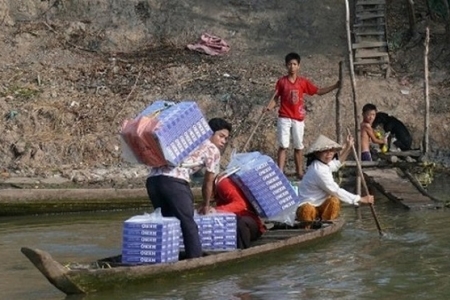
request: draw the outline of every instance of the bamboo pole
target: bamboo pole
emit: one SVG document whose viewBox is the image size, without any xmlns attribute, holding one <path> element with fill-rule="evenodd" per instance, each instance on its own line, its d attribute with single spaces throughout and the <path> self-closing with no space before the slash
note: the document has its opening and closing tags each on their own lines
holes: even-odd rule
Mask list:
<svg viewBox="0 0 450 300">
<path fill-rule="evenodd" d="M 425 107 L 424 130 L 423 148 L 423 152 L 425 156 L 428 154 L 429 148 L 429 128 L 430 124 L 429 115 L 430 104 L 429 99 L 429 87 L 428 80 L 429 76 L 428 65 L 429 39 L 430 41 L 429 31 L 429 27 L 427 27 L 426 30 L 425 46 L 424 57 L 424 89 Z"/>
<path fill-rule="evenodd" d="M 446 33 L 447 41 L 450 42 L 450 6 L 448 1 L 446 0 L 441 0 L 444 6 L 445 10 L 445 18 L 446 24 L 445 29 L 446 27 Z"/>
<path fill-rule="evenodd" d="M 248 146 L 254 135 L 262 120 L 265 114 L 263 111 L 260 116 L 250 135 L 249 136 L 242 149 L 241 152 L 245 152 L 246 151 Z"/>
<path fill-rule="evenodd" d="M 426 0 L 426 1 L 428 12 L 429 15 L 431 20 L 434 20 L 435 18 L 435 14 L 434 14 L 432 9 L 431 7 L 430 0 Z"/>
<path fill-rule="evenodd" d="M 338 90 L 336 94 L 336 108 L 335 106 L 336 111 L 335 116 L 336 114 L 336 139 L 339 144 L 341 143 L 341 135 L 340 106 L 340 102 L 341 92 L 343 84 L 343 66 L 342 68 L 343 63 L 341 60 L 339 63 L 339 85 Z"/>
<path fill-rule="evenodd" d="M 410 33 L 412 37 L 416 36 L 417 34 L 417 25 L 416 27 L 417 22 L 415 14 L 414 0 L 407 0 L 408 6 L 408 11 L 409 27 Z"/>
<path fill-rule="evenodd" d="M 365 180 L 363 176 L 363 173 L 359 157 L 356 157 L 355 159 L 357 164 L 358 170 L 361 177 L 365 192 L 366 192 L 366 195 L 369 195 L 369 192 L 368 187 Z M 382 236 L 384 235 L 382 231 L 381 226 L 374 207 L 373 203 L 370 203 L 370 208 L 380 236 Z M 356 156 L 357 154 L 354 145 L 352 145 L 353 154 Z"/>
<path fill-rule="evenodd" d="M 356 85 L 354 67 L 353 62 L 353 58 L 352 43 L 350 25 L 350 19 L 349 0 L 346 0 L 346 25 L 347 37 L 348 47 L 349 65 L 351 81 L 352 93 L 352 99 L 354 106 L 355 128 L 355 140 L 358 146 L 360 144 L 359 141 L 359 129 L 358 114 L 356 98 Z"/>
<path fill-rule="evenodd" d="M 353 60 L 352 41 L 351 36 L 350 21 L 350 17 L 349 0 L 346 0 L 346 25 L 347 37 L 348 49 L 349 63 L 350 73 L 352 84 L 352 91 L 353 99 L 357 98 L 356 97 L 356 89 L 355 84 L 354 67 Z"/>
<path fill-rule="evenodd" d="M 355 156 L 355 160 L 359 158 L 361 153 L 360 136 L 360 132 L 358 118 L 358 114 L 356 88 L 355 74 L 354 70 L 353 59 L 352 43 L 350 25 L 350 15 L 349 0 L 345 0 L 346 8 L 346 26 L 348 47 L 349 65 L 350 75 L 351 79 L 352 95 L 353 106 L 354 106 L 355 134 L 354 136 L 358 148 L 357 155 L 359 156 Z M 356 185 L 356 193 L 361 195 L 361 179 L 358 173 Z"/>
</svg>

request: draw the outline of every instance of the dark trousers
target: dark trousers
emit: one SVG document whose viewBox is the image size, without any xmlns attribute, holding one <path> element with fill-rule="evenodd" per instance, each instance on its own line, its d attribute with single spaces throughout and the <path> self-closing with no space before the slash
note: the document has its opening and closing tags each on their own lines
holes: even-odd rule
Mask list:
<svg viewBox="0 0 450 300">
<path fill-rule="evenodd" d="M 174 217 L 179 218 L 183 237 L 186 255 L 186 258 L 194 258 L 202 256 L 202 252 L 198 229 L 197 225 L 194 219 L 194 198 L 188 182 L 183 180 L 167 176 L 156 176 L 147 178 L 146 186 L 147 192 L 154 208 L 161 208 L 161 212 L 164 217 Z"/>
<path fill-rule="evenodd" d="M 241 249 L 245 249 L 250 247 L 251 241 L 257 240 L 261 235 L 258 224 L 252 217 L 246 216 L 237 216 L 237 246 Z"/>
</svg>

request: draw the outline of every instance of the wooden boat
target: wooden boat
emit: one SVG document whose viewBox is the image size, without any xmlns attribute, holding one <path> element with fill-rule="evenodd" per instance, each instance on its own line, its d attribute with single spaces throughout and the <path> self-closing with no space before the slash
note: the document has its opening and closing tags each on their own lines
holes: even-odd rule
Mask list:
<svg viewBox="0 0 450 300">
<path fill-rule="evenodd" d="M 124 265 L 120 263 L 121 255 L 100 260 L 87 264 L 74 264 L 64 265 L 54 260 L 50 254 L 41 250 L 24 247 L 20 250 L 48 280 L 57 288 L 67 294 L 84 294 L 97 292 L 103 290 L 125 286 L 135 283 L 141 283 L 152 279 L 178 276 L 185 272 L 191 271 L 195 269 L 206 269 L 213 268 L 228 262 L 234 262 L 280 249 L 290 247 L 328 236 L 339 231 L 345 223 L 342 219 L 323 223 L 322 227 L 318 229 L 302 229 L 297 227 L 277 226 L 266 232 L 251 248 L 227 252 L 211 252 L 200 258 L 181 260 L 175 263 L 167 264 L 139 265 Z"/>
</svg>

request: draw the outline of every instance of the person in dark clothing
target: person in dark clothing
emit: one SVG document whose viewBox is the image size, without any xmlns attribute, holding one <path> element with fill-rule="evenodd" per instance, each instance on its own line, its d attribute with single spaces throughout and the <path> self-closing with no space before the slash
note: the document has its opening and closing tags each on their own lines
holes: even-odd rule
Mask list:
<svg viewBox="0 0 450 300">
<path fill-rule="evenodd" d="M 210 202 L 213 197 L 213 191 L 214 179 L 219 172 L 220 164 L 220 150 L 224 148 L 232 128 L 230 123 L 220 118 L 214 118 L 209 121 L 209 125 L 214 133 L 211 138 L 207 140 L 185 159 L 181 165 L 176 167 L 170 166 L 165 166 L 156 168 L 152 168 L 146 182 L 146 187 L 148 195 L 154 208 L 161 208 L 161 212 L 164 217 L 175 217 L 179 219 L 183 236 L 183 240 L 186 254 L 186 258 L 194 258 L 203 256 L 197 225 L 194 219 L 194 198 L 189 184 L 191 175 L 205 167 L 205 174 L 202 187 L 203 204 L 200 210 L 203 213 L 207 213 L 210 209 Z"/>
</svg>

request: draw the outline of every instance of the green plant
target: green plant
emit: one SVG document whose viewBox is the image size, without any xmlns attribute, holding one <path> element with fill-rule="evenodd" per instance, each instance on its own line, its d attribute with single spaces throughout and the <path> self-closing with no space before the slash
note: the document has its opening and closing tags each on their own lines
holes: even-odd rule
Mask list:
<svg viewBox="0 0 450 300">
<path fill-rule="evenodd" d="M 23 87 L 18 85 L 14 85 L 10 87 L 1 92 L 0 91 L 0 96 L 4 97 L 8 96 L 12 96 L 16 98 L 29 99 L 30 99 L 42 92 L 41 91 L 37 89 L 30 87 Z"/>
</svg>

